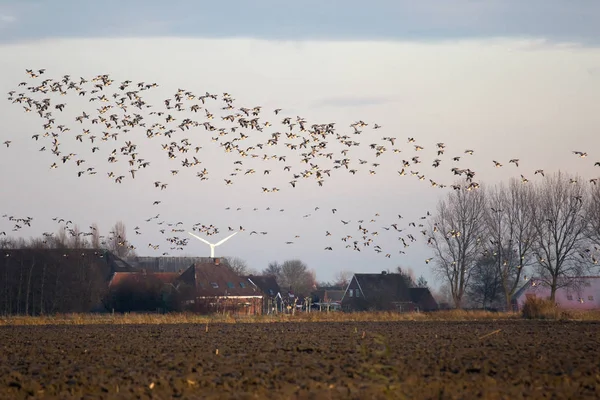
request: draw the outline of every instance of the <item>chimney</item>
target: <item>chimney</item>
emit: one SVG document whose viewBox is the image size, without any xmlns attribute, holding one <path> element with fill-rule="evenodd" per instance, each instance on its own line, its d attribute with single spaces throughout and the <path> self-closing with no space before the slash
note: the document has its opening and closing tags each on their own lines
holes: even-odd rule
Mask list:
<svg viewBox="0 0 600 400">
<path fill-rule="evenodd" d="M 220 265 L 220 258 L 214 258 L 214 263 L 216 266 Z"/>
<path fill-rule="evenodd" d="M 382 275 L 386 275 L 387 273 L 387 271 L 382 271 L 381 273 Z"/>
</svg>

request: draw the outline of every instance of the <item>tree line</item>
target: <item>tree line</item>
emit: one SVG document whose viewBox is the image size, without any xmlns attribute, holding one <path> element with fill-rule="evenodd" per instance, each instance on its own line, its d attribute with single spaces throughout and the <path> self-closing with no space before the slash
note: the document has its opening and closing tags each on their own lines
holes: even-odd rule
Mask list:
<svg viewBox="0 0 600 400">
<path fill-rule="evenodd" d="M 89 231 L 84 231 L 76 224 L 66 224 L 60 227 L 57 232 L 47 233 L 43 233 L 42 237 L 35 237 L 28 240 L 22 237 L 6 237 L 0 238 L 0 249 L 97 249 L 108 250 L 120 258 L 130 257 L 136 255 L 135 248 L 127 239 L 127 232 L 126 225 L 121 221 L 117 221 L 107 236 L 102 235 L 96 223 L 89 226 Z"/>
<path fill-rule="evenodd" d="M 600 256 L 600 187 L 595 184 L 597 180 L 585 181 L 580 177 L 558 172 L 535 182 L 514 178 L 490 187 L 482 185 L 479 189 L 467 190 L 464 181 L 456 182 L 455 189 L 438 202 L 437 209 L 428 227 L 428 244 L 434 253 L 432 265 L 439 278 L 445 283 L 455 307 L 462 308 L 467 297 L 484 307 L 501 298 L 509 310 L 512 297 L 525 281 L 534 276 L 536 280 L 550 288 L 550 299 L 555 300 L 556 291 L 563 287 L 577 284 L 577 278 L 589 274 L 597 267 Z"/>
</svg>

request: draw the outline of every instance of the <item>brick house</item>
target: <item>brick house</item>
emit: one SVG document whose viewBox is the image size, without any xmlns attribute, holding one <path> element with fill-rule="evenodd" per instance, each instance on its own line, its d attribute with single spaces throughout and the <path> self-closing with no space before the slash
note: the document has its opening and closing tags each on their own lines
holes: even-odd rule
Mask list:
<svg viewBox="0 0 600 400">
<path fill-rule="evenodd" d="M 388 273 L 384 271 L 381 273 L 362 273 L 354 274 L 345 292 L 341 302 L 343 310 L 348 311 L 376 311 L 374 310 L 407 312 L 414 311 L 431 311 L 439 309 L 437 303 L 427 288 L 410 288 L 403 275 L 395 273 Z"/>
<path fill-rule="evenodd" d="M 253 315 L 262 314 L 264 296 L 261 290 L 247 280 L 239 276 L 228 267 L 215 258 L 213 262 L 195 263 L 180 274 L 176 281 L 178 290 L 187 310 L 203 313 L 229 313 L 247 315 Z"/>
<path fill-rule="evenodd" d="M 555 295 L 555 300 L 559 308 L 577 310 L 589 310 L 600 309 L 600 276 L 584 276 L 586 277 L 569 278 L 569 284 L 557 289 Z M 534 277 L 528 280 L 513 296 L 511 301 L 513 306 L 513 310 L 517 311 L 521 310 L 528 297 L 548 299 L 550 296 L 550 287 L 539 279 Z"/>
</svg>

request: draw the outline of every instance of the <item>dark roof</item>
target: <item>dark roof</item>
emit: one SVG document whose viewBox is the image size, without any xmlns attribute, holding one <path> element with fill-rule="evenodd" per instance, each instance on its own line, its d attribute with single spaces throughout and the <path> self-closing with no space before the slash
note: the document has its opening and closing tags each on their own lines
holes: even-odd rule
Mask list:
<svg viewBox="0 0 600 400">
<path fill-rule="evenodd" d="M 227 265 L 220 263 L 218 264 L 214 263 L 196 263 L 180 274 L 178 280 L 196 287 L 196 297 L 231 296 L 262 296 L 262 293 L 258 290 L 245 279 L 237 275 Z"/>
<path fill-rule="evenodd" d="M 410 297 L 412 302 L 417 303 L 424 299 L 430 295 L 430 292 L 428 288 L 410 288 L 409 291 Z"/>
<path fill-rule="evenodd" d="M 256 285 L 262 292 L 271 297 L 275 296 L 280 292 L 280 288 L 277 282 L 275 277 L 271 275 L 264 276 L 258 275 L 249 275 L 241 277 L 247 280 Z"/>
<path fill-rule="evenodd" d="M 333 289 L 319 289 L 313 292 L 312 294 L 318 297 L 320 302 L 337 302 L 341 301 L 345 293 L 345 290 Z"/>
<path fill-rule="evenodd" d="M 109 287 L 113 287 L 125 283 L 140 283 L 147 279 L 157 279 L 164 283 L 172 283 L 179 277 L 180 273 L 170 273 L 160 272 L 156 273 L 152 272 L 147 273 L 145 272 L 116 272 L 109 283 Z"/>
<path fill-rule="evenodd" d="M 428 288 L 410 288 L 409 291 L 410 297 L 412 302 L 417 305 L 424 310 L 434 310 L 440 307 Z"/>
<path fill-rule="evenodd" d="M 407 283 L 403 275 L 395 273 L 358 273 L 353 276 L 353 281 L 355 278 L 363 295 L 366 300 L 372 297 L 384 297 L 392 301 L 405 302 L 410 302 L 411 300 Z"/>
</svg>

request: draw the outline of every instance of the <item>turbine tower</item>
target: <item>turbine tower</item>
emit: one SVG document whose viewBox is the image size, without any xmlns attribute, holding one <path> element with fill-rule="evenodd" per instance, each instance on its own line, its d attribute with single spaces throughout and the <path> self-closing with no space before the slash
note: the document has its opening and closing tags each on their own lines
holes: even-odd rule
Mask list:
<svg viewBox="0 0 600 400">
<path fill-rule="evenodd" d="M 216 247 L 220 245 L 238 233 L 239 232 L 235 232 L 229 236 L 214 244 L 213 244 L 202 238 L 190 232 L 188 232 L 190 235 L 203 242 L 209 245 L 211 253 L 210 252 L 210 257 L 212 258 L 216 257 L 214 255 L 215 247 Z"/>
</svg>

